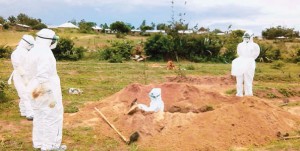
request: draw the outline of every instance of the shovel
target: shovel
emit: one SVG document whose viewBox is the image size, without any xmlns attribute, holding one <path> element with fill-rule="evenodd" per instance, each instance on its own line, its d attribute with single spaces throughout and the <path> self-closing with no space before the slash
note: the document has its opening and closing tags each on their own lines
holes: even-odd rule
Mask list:
<svg viewBox="0 0 300 151">
<path fill-rule="evenodd" d="M 125 143 L 129 145 L 130 144 L 133 142 L 137 141 L 138 137 L 139 137 L 139 133 L 137 132 L 132 133 L 130 136 L 129 140 L 120 133 L 113 124 L 109 122 L 102 112 L 95 107 L 95 109 L 101 116 L 110 127 L 113 128 L 122 139 Z"/>
</svg>

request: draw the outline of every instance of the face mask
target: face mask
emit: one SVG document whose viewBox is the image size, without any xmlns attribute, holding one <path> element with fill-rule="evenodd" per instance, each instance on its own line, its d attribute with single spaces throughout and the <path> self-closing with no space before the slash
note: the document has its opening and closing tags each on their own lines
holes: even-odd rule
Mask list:
<svg viewBox="0 0 300 151">
<path fill-rule="evenodd" d="M 39 38 L 51 40 L 51 43 L 49 47 L 51 48 L 49 49 L 55 49 L 56 48 L 59 37 L 59 36 L 54 35 L 54 37 L 52 38 L 47 38 L 39 36 L 38 35 Z"/>
<path fill-rule="evenodd" d="M 55 49 L 57 45 L 59 37 L 60 36 L 54 36 L 51 43 L 50 48 L 51 49 Z"/>
<path fill-rule="evenodd" d="M 250 39 L 251 38 L 245 37 L 244 40 L 246 43 L 249 43 Z"/>
<path fill-rule="evenodd" d="M 57 41 L 52 44 L 51 42 L 50 49 L 55 49 L 57 45 Z"/>
</svg>

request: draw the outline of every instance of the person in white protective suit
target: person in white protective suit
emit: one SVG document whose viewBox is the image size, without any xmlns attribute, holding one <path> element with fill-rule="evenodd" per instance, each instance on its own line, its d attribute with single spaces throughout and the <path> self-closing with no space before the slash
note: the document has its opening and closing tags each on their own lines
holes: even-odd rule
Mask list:
<svg viewBox="0 0 300 151">
<path fill-rule="evenodd" d="M 28 93 L 32 101 L 31 102 L 34 112 L 33 129 L 32 133 L 33 147 L 37 149 L 46 150 L 65 150 L 67 146 L 61 145 L 62 139 L 63 113 L 64 111 L 62 101 L 62 96 L 60 83 L 60 79 L 57 73 L 56 64 L 56 60 L 51 50 L 55 48 L 57 44 L 58 38 L 55 34 L 55 32 L 49 29 L 41 29 L 37 34 L 36 41 L 34 46 L 29 53 L 30 59 L 28 59 L 28 63 L 30 67 L 28 70 L 29 76 L 29 81 L 27 87 Z"/>
<path fill-rule="evenodd" d="M 244 82 L 245 96 L 253 96 L 252 87 L 253 80 L 256 66 L 255 59 L 259 56 L 260 50 L 260 49 L 259 45 L 253 42 L 253 38 L 254 34 L 249 31 L 248 31 L 244 33 L 243 38 L 243 42 L 239 43 L 237 47 L 237 50 L 238 58 L 234 59 L 232 63 L 232 67 L 231 74 L 236 77 L 236 81 L 237 81 L 236 87 L 237 91 L 236 96 L 242 97 L 243 95 L 243 84 Z"/>
<path fill-rule="evenodd" d="M 14 85 L 17 91 L 19 98 L 20 98 L 19 105 L 21 116 L 25 116 L 28 120 L 33 120 L 34 114 L 33 116 L 33 111 L 31 106 L 29 97 L 26 93 L 26 86 L 28 82 L 28 79 L 26 75 L 26 69 L 27 67 L 26 60 L 29 50 L 33 47 L 34 43 L 34 39 L 32 36 L 28 35 L 24 35 L 20 41 L 17 47 L 13 52 L 11 55 L 11 60 L 14 70 L 11 75 L 8 81 L 8 84 L 11 84 L 11 80 L 13 79 Z"/>
<path fill-rule="evenodd" d="M 150 102 L 150 106 L 149 106 L 143 104 L 139 104 L 135 102 L 135 104 L 131 107 L 127 113 L 128 114 L 132 114 L 137 108 L 146 112 L 158 112 L 162 111 L 163 113 L 164 109 L 164 103 L 161 96 L 161 88 L 154 88 L 150 91 L 149 96 L 151 100 Z"/>
</svg>

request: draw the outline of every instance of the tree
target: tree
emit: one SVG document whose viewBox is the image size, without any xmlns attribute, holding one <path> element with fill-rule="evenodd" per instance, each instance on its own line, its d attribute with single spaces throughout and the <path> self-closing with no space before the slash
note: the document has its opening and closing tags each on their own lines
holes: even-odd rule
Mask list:
<svg viewBox="0 0 300 151">
<path fill-rule="evenodd" d="M 142 29 L 143 26 L 146 26 L 146 20 L 143 20 L 143 21 L 140 26 L 139 28 Z"/>
<path fill-rule="evenodd" d="M 21 24 L 27 24 L 28 26 L 29 21 L 30 23 L 31 18 L 25 14 L 21 13 L 17 16 L 17 22 Z"/>
<path fill-rule="evenodd" d="M 219 29 L 215 29 L 211 32 L 213 33 L 217 33 L 215 34 L 220 33 L 224 33 Z"/>
<path fill-rule="evenodd" d="M 231 32 L 233 33 L 231 34 L 233 34 L 238 37 L 242 37 L 244 35 L 245 31 L 241 30 L 235 30 Z"/>
<path fill-rule="evenodd" d="M 276 26 L 278 27 L 274 27 L 268 28 L 262 31 L 262 36 L 267 39 L 276 39 L 274 38 L 282 36 L 291 38 L 295 37 L 299 37 L 299 32 L 294 31 L 294 28 L 287 28 L 280 26 Z"/>
<path fill-rule="evenodd" d="M 108 29 L 110 27 L 106 24 L 108 23 L 106 23 L 102 25 L 103 30 L 104 29 Z M 100 25 L 100 27 L 101 27 L 101 26 Z"/>
<path fill-rule="evenodd" d="M 114 31 L 117 31 L 119 33 L 126 33 L 130 32 L 130 28 L 123 22 L 121 21 L 117 21 L 115 22 L 110 25 L 110 29 Z"/>
<path fill-rule="evenodd" d="M 151 22 L 151 25 L 152 29 L 155 29 L 155 23 L 153 22 Z"/>
<path fill-rule="evenodd" d="M 15 24 L 17 20 L 16 17 L 12 16 L 9 16 L 8 19 L 11 24 Z"/>
<path fill-rule="evenodd" d="M 142 26 L 141 31 L 145 32 L 147 30 L 152 30 L 154 29 L 150 26 L 145 25 L 147 26 Z"/>
<path fill-rule="evenodd" d="M 77 23 L 76 19 L 71 19 L 73 20 L 67 21 L 75 25 L 77 25 Z"/>
<path fill-rule="evenodd" d="M 167 29 L 167 25 L 163 23 L 159 23 L 161 24 L 157 24 L 156 29 L 159 30 L 166 30 Z"/>
<path fill-rule="evenodd" d="M 91 33 L 93 31 L 92 27 L 96 26 L 96 23 L 92 22 L 86 22 L 84 19 L 82 20 L 78 23 L 79 27 L 79 31 L 83 33 Z"/>
<path fill-rule="evenodd" d="M 126 26 L 128 26 L 128 28 L 132 30 L 133 29 L 135 29 L 135 27 L 129 23 L 126 23 Z"/>
<path fill-rule="evenodd" d="M 0 24 L 2 24 L 6 23 L 6 21 L 1 15 L 0 17 Z"/>
<path fill-rule="evenodd" d="M 209 29 L 204 27 L 200 27 L 198 31 L 203 32 L 208 32 L 209 30 Z"/>
</svg>

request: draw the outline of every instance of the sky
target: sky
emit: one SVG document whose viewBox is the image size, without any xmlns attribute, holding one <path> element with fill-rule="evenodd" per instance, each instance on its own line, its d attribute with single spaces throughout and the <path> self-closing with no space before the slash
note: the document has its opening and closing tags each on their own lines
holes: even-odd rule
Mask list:
<svg viewBox="0 0 300 151">
<path fill-rule="evenodd" d="M 170 23 L 173 14 L 176 21 L 180 19 L 179 14 L 186 14 L 180 18 L 185 19 L 184 23 L 188 23 L 190 29 L 197 25 L 198 28 L 203 27 L 211 29 L 209 30 L 219 29 L 225 32 L 231 24 L 231 30 L 240 29 L 253 31 L 257 36 L 261 35 L 261 31 L 271 27 L 282 26 L 288 28 L 293 28 L 298 32 L 300 29 L 300 0 L 174 0 L 173 6 L 170 0 L 0 0 L 0 16 L 6 18 L 12 15 L 16 16 L 20 13 L 24 13 L 31 17 L 42 19 L 42 22 L 48 25 L 59 25 L 74 19 L 78 22 L 82 20 L 94 22 L 98 25 L 106 23 L 110 24 L 116 21 L 121 21 L 131 24 L 137 28 L 145 19 L 147 25 L 151 25 L 151 21 L 156 24 L 161 23 Z"/>
</svg>

